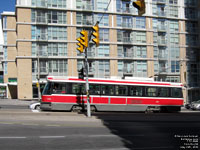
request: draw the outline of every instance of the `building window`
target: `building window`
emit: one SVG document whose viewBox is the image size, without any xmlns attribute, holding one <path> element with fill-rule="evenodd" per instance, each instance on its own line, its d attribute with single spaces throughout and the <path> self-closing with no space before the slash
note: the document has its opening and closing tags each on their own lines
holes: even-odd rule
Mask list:
<svg viewBox="0 0 200 150">
<path fill-rule="evenodd" d="M 51 60 L 48 62 L 49 74 L 50 75 L 60 76 L 67 75 L 67 60 Z"/>
<path fill-rule="evenodd" d="M 134 62 L 132 61 L 118 61 L 118 72 L 119 76 L 123 76 L 124 74 L 128 74 L 132 75 L 134 71 Z"/>
<path fill-rule="evenodd" d="M 31 15 L 31 20 L 32 22 L 43 23 L 47 23 L 47 19 L 46 14 L 47 16 L 46 11 L 42 10 L 33 10 L 32 8 Z"/>
<path fill-rule="evenodd" d="M 179 44 L 179 35 L 177 34 L 170 34 L 170 42 L 171 44 L 175 44 L 175 45 Z"/>
<path fill-rule="evenodd" d="M 120 42 L 130 43 L 133 42 L 133 38 L 132 40 L 131 37 L 132 32 L 131 31 L 119 30 L 117 32 L 117 41 Z"/>
<path fill-rule="evenodd" d="M 137 61 L 137 68 L 136 72 L 147 72 L 147 62 L 145 61 Z"/>
<path fill-rule="evenodd" d="M 8 73 L 8 63 L 6 61 L 4 64 L 4 75 L 7 75 Z"/>
<path fill-rule="evenodd" d="M 145 17 L 136 17 L 136 28 L 141 28 L 145 29 L 146 27 L 146 21 Z"/>
<path fill-rule="evenodd" d="M 39 43 L 41 44 L 32 43 L 32 56 L 37 56 L 39 53 L 39 56 L 47 56 L 48 55 L 47 50 L 47 44 L 43 44 Z"/>
<path fill-rule="evenodd" d="M 178 4 L 178 0 L 169 0 L 169 4 L 173 4 L 177 5 Z"/>
<path fill-rule="evenodd" d="M 48 40 L 67 40 L 67 28 L 65 27 L 57 27 L 51 26 L 53 27 L 48 27 Z"/>
<path fill-rule="evenodd" d="M 48 7 L 52 7 L 61 8 L 66 8 L 66 1 L 68 0 L 48 0 Z"/>
<path fill-rule="evenodd" d="M 170 47 L 171 58 L 178 59 L 179 59 L 180 55 L 180 51 L 178 47 Z"/>
<path fill-rule="evenodd" d="M 97 5 L 97 10 L 101 11 L 105 11 L 105 9 L 106 9 L 108 4 L 108 0 L 97 0 L 96 7 Z"/>
<path fill-rule="evenodd" d="M 109 40 L 109 29 L 101 29 L 100 27 L 99 34 L 100 34 L 99 37 L 100 41 L 103 42 L 108 42 Z"/>
<path fill-rule="evenodd" d="M 101 22 L 99 23 L 99 25 L 101 27 L 101 26 L 109 26 L 109 15 L 108 14 L 104 14 L 104 15 L 103 14 L 96 14 L 94 15 L 94 23 L 95 23 L 98 21 L 102 18 Z M 103 18 L 102 18 L 102 15 L 103 15 Z"/>
<path fill-rule="evenodd" d="M 174 73 L 179 73 L 180 69 L 179 61 L 171 61 L 171 72 Z"/>
<path fill-rule="evenodd" d="M 32 26 L 32 39 L 41 40 L 47 40 L 47 28 L 46 27 Z"/>
<path fill-rule="evenodd" d="M 131 6 L 132 6 L 131 3 L 131 1 L 117 0 L 116 1 L 117 12 L 129 13 L 133 13 L 133 9 L 134 10 Z"/>
<path fill-rule="evenodd" d="M 146 33 L 144 32 L 136 32 L 136 42 L 139 43 L 146 43 Z"/>
<path fill-rule="evenodd" d="M 137 47 L 136 53 L 136 57 L 139 58 L 146 58 L 147 56 L 147 50 L 145 46 L 137 46 L 136 49 Z"/>
<path fill-rule="evenodd" d="M 169 16 L 172 17 L 178 17 L 178 7 L 172 6 L 170 6 L 169 9 Z"/>
<path fill-rule="evenodd" d="M 40 75 L 45 75 L 43 74 L 47 75 L 48 73 L 48 61 L 40 60 Z M 38 62 L 36 60 L 34 61 L 32 61 L 32 72 L 33 74 L 37 74 L 38 72 L 38 64 L 37 66 Z"/>
<path fill-rule="evenodd" d="M 93 10 L 93 1 L 91 0 L 76 0 L 76 8 L 78 9 L 89 10 Z"/>
<path fill-rule="evenodd" d="M 133 47 L 131 46 L 118 46 L 118 57 L 121 58 L 125 58 L 123 57 L 128 58 L 133 58 L 134 56 Z"/>
<path fill-rule="evenodd" d="M 66 18 L 67 20 L 66 12 L 60 11 L 48 11 L 48 23 L 64 24 L 66 24 Z"/>
<path fill-rule="evenodd" d="M 110 48 L 109 50 L 109 45 L 100 45 L 97 49 L 97 56 L 100 57 L 109 57 L 110 51 L 109 52 Z"/>
<path fill-rule="evenodd" d="M 4 34 L 4 44 L 7 45 L 7 32 L 2 33 Z"/>
<path fill-rule="evenodd" d="M 3 29 L 7 29 L 7 16 L 4 16 L 3 19 Z"/>
<path fill-rule="evenodd" d="M 47 5 L 46 0 L 32 0 L 32 6 L 42 7 L 46 7 Z"/>
<path fill-rule="evenodd" d="M 4 47 L 4 58 L 6 61 L 8 56 L 7 47 Z"/>
<path fill-rule="evenodd" d="M 8 78 L 8 82 L 17 82 L 17 78 Z"/>
<path fill-rule="evenodd" d="M 179 26 L 178 21 L 170 21 L 170 32 L 178 32 L 179 30 Z"/>
<path fill-rule="evenodd" d="M 120 27 L 129 28 L 133 28 L 133 20 L 131 16 L 123 16 L 117 15 L 117 26 Z"/>
<path fill-rule="evenodd" d="M 97 68 L 98 72 L 97 70 L 98 74 L 98 77 L 101 77 L 110 76 L 110 61 L 108 60 L 99 60 L 98 63 L 98 70 Z"/>
<path fill-rule="evenodd" d="M 82 14 L 84 13 L 78 13 L 77 11 L 76 16 L 76 23 L 79 25 L 93 25 L 94 24 L 93 21 L 93 15 L 90 13 L 86 13 Z"/>
</svg>

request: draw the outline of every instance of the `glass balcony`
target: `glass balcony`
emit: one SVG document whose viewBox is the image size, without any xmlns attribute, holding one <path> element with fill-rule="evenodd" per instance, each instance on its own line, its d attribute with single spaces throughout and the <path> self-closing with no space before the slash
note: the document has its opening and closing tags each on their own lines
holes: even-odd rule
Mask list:
<svg viewBox="0 0 200 150">
<path fill-rule="evenodd" d="M 157 45 L 166 45 L 167 43 L 168 42 L 164 39 L 158 39 L 157 43 L 159 44 Z"/>
<path fill-rule="evenodd" d="M 48 40 L 48 38 L 47 33 L 42 33 L 44 34 L 41 34 L 37 36 L 37 40 Z"/>
<path fill-rule="evenodd" d="M 160 4 L 165 4 L 166 2 L 166 0 L 157 0 L 157 3 Z"/>
<path fill-rule="evenodd" d="M 34 4 L 32 5 L 38 7 L 42 7 L 47 8 L 48 7 L 47 2 L 48 1 L 42 0 L 41 1 L 37 1 L 31 4 Z"/>
<path fill-rule="evenodd" d="M 157 26 L 157 30 L 162 32 L 166 32 L 166 26 L 162 25 L 158 25 L 160 26 Z"/>
<path fill-rule="evenodd" d="M 133 28 L 133 23 L 124 23 L 123 21 L 122 26 L 122 27 L 127 28 Z"/>
<path fill-rule="evenodd" d="M 165 68 L 159 68 L 159 73 L 167 73 L 167 69 Z"/>
<path fill-rule="evenodd" d="M 40 67 L 40 74 L 45 75 L 49 74 L 48 73 L 48 71 L 47 67 Z"/>
<path fill-rule="evenodd" d="M 157 15 L 160 17 L 166 17 L 166 12 L 157 12 Z"/>
<path fill-rule="evenodd" d="M 158 57 L 158 59 L 166 59 L 167 60 L 168 59 L 168 55 L 166 54 L 159 54 Z"/>
<path fill-rule="evenodd" d="M 123 68 L 123 73 L 126 74 L 132 74 L 133 73 L 133 69 L 129 68 L 125 68 L 127 67 Z"/>
<path fill-rule="evenodd" d="M 89 67 L 88 73 L 91 74 L 95 74 L 95 68 Z"/>
<path fill-rule="evenodd" d="M 82 9 L 85 10 L 93 10 L 93 6 L 90 4 L 86 4 L 88 5 L 82 5 Z"/>
<path fill-rule="evenodd" d="M 125 54 L 124 52 L 124 57 L 129 58 L 135 57 L 134 56 L 132 52 L 126 52 Z"/>
<path fill-rule="evenodd" d="M 42 16 L 38 16 L 36 19 L 36 23 L 45 23 L 46 25 L 47 21 L 47 18 Z"/>
<path fill-rule="evenodd" d="M 129 43 L 133 42 L 131 41 L 133 40 L 129 37 L 124 37 L 122 42 Z"/>
<path fill-rule="evenodd" d="M 93 23 L 92 19 L 83 19 L 82 21 L 82 25 L 93 25 Z"/>
</svg>

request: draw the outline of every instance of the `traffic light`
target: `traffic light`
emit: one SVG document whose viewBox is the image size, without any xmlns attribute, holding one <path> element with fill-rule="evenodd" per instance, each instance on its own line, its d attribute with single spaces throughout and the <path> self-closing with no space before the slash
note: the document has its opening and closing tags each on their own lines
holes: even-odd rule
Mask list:
<svg viewBox="0 0 200 150">
<path fill-rule="evenodd" d="M 82 43 L 81 44 L 86 47 L 88 47 L 88 32 L 85 30 L 83 30 L 79 33 L 83 36 L 79 38 L 83 39 L 82 40 Z"/>
<path fill-rule="evenodd" d="M 80 47 L 77 48 L 78 52 L 79 50 L 82 54 L 84 50 L 83 44 L 82 46 L 81 42 L 82 42 L 81 38 L 79 38 L 76 40 L 80 42 L 76 44 Z"/>
<path fill-rule="evenodd" d="M 39 87 L 39 83 L 37 81 L 36 86 L 37 87 Z"/>
<path fill-rule="evenodd" d="M 92 34 L 95 38 L 92 39 L 92 40 L 96 45 L 97 48 L 99 45 L 99 25 L 98 27 L 99 22 L 97 22 L 95 26 L 92 27 L 93 31 Z"/>
<path fill-rule="evenodd" d="M 77 39 L 78 42 L 80 42 L 76 44 L 80 47 L 77 48 L 78 52 L 79 50 L 82 54 L 83 52 L 85 47 L 88 47 L 88 32 L 86 30 L 82 30 L 80 33 L 82 36 Z"/>
<path fill-rule="evenodd" d="M 80 79 L 84 79 L 84 68 L 81 68 L 78 72 L 78 78 Z"/>
<path fill-rule="evenodd" d="M 145 1 L 143 0 L 138 0 L 132 3 L 134 7 L 138 9 L 138 15 L 141 16 L 145 13 Z"/>
</svg>

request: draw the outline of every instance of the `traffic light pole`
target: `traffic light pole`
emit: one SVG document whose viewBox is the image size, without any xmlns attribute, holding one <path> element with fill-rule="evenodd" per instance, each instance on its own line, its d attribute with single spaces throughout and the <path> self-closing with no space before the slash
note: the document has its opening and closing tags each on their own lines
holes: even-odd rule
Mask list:
<svg viewBox="0 0 200 150">
<path fill-rule="evenodd" d="M 89 91 L 89 87 L 88 72 L 89 69 L 88 64 L 87 51 L 89 47 L 89 41 L 91 40 L 92 32 L 89 33 L 88 48 L 86 46 L 85 51 L 85 67 L 86 81 L 86 89 L 87 103 L 87 117 L 91 117 L 91 113 L 90 100 Z"/>
<path fill-rule="evenodd" d="M 89 89 L 88 73 L 88 65 L 87 52 L 87 48 L 85 48 L 85 66 L 86 80 L 86 89 L 87 103 L 87 117 L 91 117 L 91 111 L 90 104 Z"/>
</svg>

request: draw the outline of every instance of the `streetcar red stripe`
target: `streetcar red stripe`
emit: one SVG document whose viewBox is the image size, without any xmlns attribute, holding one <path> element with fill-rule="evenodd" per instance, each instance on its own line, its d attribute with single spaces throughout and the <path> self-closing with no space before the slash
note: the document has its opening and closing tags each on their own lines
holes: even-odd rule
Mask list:
<svg viewBox="0 0 200 150">
<path fill-rule="evenodd" d="M 110 100 L 110 104 L 126 104 L 126 98 L 111 98 Z"/>
<path fill-rule="evenodd" d="M 93 104 L 108 104 L 109 103 L 108 98 L 94 97 L 93 98 Z"/>
<path fill-rule="evenodd" d="M 90 103 L 92 98 L 92 104 L 125 104 L 130 105 L 135 104 L 135 105 L 139 104 L 144 105 L 183 105 L 183 99 L 176 99 L 158 98 L 116 98 L 111 97 L 109 102 L 109 98 L 107 97 L 92 97 L 91 95 L 90 99 Z M 43 96 L 42 98 L 42 102 L 46 102 L 69 103 L 75 103 L 73 104 L 82 103 L 86 103 L 87 101 L 87 97 L 85 96 L 78 97 L 76 96 L 69 96 L 54 95 L 50 96 Z"/>
</svg>

